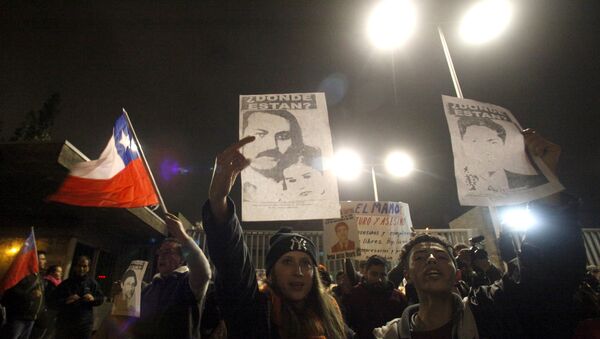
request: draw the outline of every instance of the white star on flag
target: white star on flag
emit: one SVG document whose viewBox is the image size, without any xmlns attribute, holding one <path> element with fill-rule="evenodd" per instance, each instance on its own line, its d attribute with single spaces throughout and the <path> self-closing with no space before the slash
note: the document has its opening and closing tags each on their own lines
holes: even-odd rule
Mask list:
<svg viewBox="0 0 600 339">
<path fill-rule="evenodd" d="M 119 141 L 120 144 L 124 146 L 125 149 L 130 148 L 131 144 L 131 140 L 127 134 L 123 131 L 122 131 L 120 140 Z"/>
</svg>

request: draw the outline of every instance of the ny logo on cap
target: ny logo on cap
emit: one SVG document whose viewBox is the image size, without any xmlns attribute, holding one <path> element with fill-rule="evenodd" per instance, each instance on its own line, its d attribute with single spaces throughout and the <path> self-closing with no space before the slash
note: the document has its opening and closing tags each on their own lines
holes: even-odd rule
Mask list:
<svg viewBox="0 0 600 339">
<path fill-rule="evenodd" d="M 297 238 L 295 235 L 291 240 L 291 244 L 290 249 L 292 251 L 296 250 L 301 251 L 308 251 L 307 248 L 307 242 L 306 240 L 301 238 Z"/>
</svg>

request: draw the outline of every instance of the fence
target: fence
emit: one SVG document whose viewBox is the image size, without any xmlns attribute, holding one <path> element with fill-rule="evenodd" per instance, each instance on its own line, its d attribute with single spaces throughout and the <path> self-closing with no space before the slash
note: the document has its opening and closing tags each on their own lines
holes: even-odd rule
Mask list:
<svg viewBox="0 0 600 339">
<path fill-rule="evenodd" d="M 587 260 L 588 265 L 593 265 L 600 266 L 600 229 L 595 229 L 583 228 L 582 231 L 586 252 Z"/>
<path fill-rule="evenodd" d="M 277 231 L 256 231 L 250 230 L 244 232 L 244 239 L 249 249 L 252 261 L 257 269 L 264 268 L 265 257 L 269 246 L 269 238 Z M 318 251 L 319 257 L 318 259 L 320 263 L 324 263 L 330 272 L 334 273 L 343 269 L 343 263 L 344 259 L 326 260 L 324 252 L 322 248 L 322 231 L 299 231 L 297 232 L 311 239 L 316 246 Z M 446 239 L 450 244 L 463 243 L 468 244 L 468 238 L 471 237 L 472 229 L 417 229 L 417 233 L 426 233 L 437 235 Z M 206 239 L 204 233 L 200 232 L 197 237 L 200 246 L 206 253 Z M 395 266 L 397 261 L 390 263 Z"/>
<path fill-rule="evenodd" d="M 587 265 L 593 265 L 600 266 L 600 229 L 588 228 L 582 228 L 581 230 L 585 248 L 587 261 Z M 513 233 L 513 243 L 518 250 L 520 250 L 524 234 L 522 231 L 517 233 Z"/>
</svg>

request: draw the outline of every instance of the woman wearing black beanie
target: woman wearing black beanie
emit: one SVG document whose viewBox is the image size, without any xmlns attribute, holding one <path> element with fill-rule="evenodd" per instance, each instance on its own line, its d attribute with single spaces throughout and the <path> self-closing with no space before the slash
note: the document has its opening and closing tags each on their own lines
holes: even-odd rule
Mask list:
<svg viewBox="0 0 600 339">
<path fill-rule="evenodd" d="M 267 286 L 263 291 L 259 291 L 255 275 L 255 268 L 250 259 L 250 254 L 244 241 L 241 226 L 235 212 L 235 207 L 228 195 L 238 175 L 250 162 L 238 151 L 241 147 L 250 142 L 254 141 L 254 137 L 247 137 L 234 144 L 218 155 L 209 192 L 209 199 L 203 207 L 203 223 L 206 233 L 209 252 L 216 269 L 216 282 L 217 292 L 227 327 L 229 338 L 350 338 L 354 335 L 345 325 L 340 311 L 334 299 L 324 291 L 317 269 L 316 248 L 311 240 L 289 229 L 280 229 L 270 240 L 270 247 L 266 257 Z"/>
</svg>

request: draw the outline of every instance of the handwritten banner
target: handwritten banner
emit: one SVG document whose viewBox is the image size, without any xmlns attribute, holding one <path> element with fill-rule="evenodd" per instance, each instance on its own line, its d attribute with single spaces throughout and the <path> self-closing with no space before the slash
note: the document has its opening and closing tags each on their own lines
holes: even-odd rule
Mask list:
<svg viewBox="0 0 600 339">
<path fill-rule="evenodd" d="M 365 260 L 373 255 L 378 255 L 383 257 L 390 261 L 395 261 L 403 245 L 410 239 L 412 223 L 409 210 L 409 205 L 401 202 L 394 202 L 386 201 L 382 202 L 362 201 L 357 201 L 353 202 L 341 202 L 343 217 L 351 213 L 355 219 L 358 232 L 360 254 L 359 258 Z"/>
</svg>

